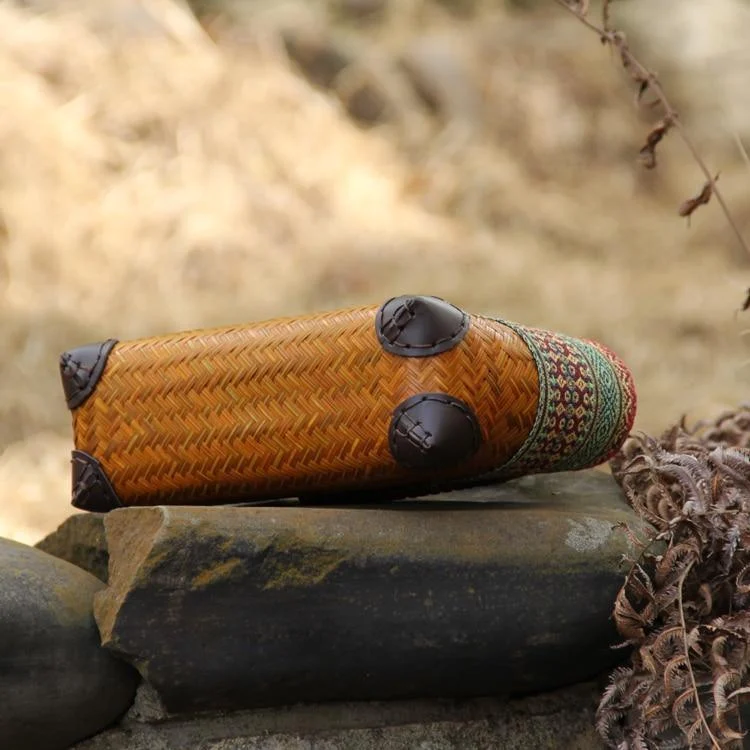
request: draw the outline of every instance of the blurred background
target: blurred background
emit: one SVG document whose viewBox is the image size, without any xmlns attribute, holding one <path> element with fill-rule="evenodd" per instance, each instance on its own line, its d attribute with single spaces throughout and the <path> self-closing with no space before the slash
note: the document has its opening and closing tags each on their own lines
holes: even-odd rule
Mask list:
<svg viewBox="0 0 750 750">
<path fill-rule="evenodd" d="M 658 168 L 646 171 L 636 158 L 657 112 L 635 107 L 633 91 L 615 56 L 553 0 L 195 0 L 190 4 L 169 0 L 0 0 L 0 535 L 33 544 L 71 513 L 69 456 L 73 438 L 58 375 L 58 355 L 65 349 L 110 336 L 123 339 L 379 301 L 404 292 L 435 293 L 472 311 L 602 340 L 632 367 L 641 399 L 636 429 L 659 433 L 681 418 L 709 418 L 746 400 L 749 379 L 748 314 L 739 312 L 750 282 L 750 265 L 714 200 L 696 212 L 689 227 L 676 213 L 681 202 L 699 192 L 705 179 L 674 132 L 658 147 Z M 615 0 L 611 15 L 637 53 L 656 70 L 719 183 L 743 233 L 750 238 L 750 167 L 741 145 L 750 146 L 750 4 L 743 0 Z"/>
</svg>

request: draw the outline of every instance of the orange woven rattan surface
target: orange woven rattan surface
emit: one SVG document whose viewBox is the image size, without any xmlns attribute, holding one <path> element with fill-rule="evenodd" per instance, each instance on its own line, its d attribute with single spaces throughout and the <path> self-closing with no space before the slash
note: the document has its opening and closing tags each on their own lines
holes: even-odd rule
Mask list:
<svg viewBox="0 0 750 750">
<path fill-rule="evenodd" d="M 75 447 L 98 458 L 122 504 L 226 502 L 227 498 L 260 498 L 412 482 L 420 475 L 397 465 L 388 448 L 388 431 L 394 408 L 406 398 L 424 392 L 445 392 L 466 402 L 476 413 L 484 439 L 478 452 L 459 469 L 429 474 L 434 478 L 474 475 L 500 466 L 520 448 L 534 424 L 539 394 L 536 364 L 526 344 L 511 328 L 486 318 L 472 317 L 469 331 L 457 347 L 436 357 L 416 358 L 397 356 L 384 351 L 375 334 L 376 306 L 126 342 L 115 345 L 94 393 L 73 412 Z"/>
</svg>

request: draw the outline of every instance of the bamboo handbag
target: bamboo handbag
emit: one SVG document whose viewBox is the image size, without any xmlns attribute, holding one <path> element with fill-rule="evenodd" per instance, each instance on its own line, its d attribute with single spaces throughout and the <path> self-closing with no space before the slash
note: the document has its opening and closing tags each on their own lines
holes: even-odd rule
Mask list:
<svg viewBox="0 0 750 750">
<path fill-rule="evenodd" d="M 601 344 L 468 313 L 434 296 L 401 296 L 377 306 L 363 306 L 319 314 L 121 342 L 113 339 L 68 351 L 60 357 L 62 385 L 73 424 L 72 504 L 79 509 L 102 512 L 128 505 L 211 504 L 392 489 L 435 491 L 454 482 L 490 475 L 499 481 L 526 474 L 581 469 L 607 461 L 627 437 L 635 417 L 636 397 L 631 374 L 621 360 Z"/>
</svg>

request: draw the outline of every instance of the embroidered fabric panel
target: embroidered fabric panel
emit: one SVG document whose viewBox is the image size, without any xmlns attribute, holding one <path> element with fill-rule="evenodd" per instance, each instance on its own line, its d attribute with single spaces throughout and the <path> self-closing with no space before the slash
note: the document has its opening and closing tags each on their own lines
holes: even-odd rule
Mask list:
<svg viewBox="0 0 750 750">
<path fill-rule="evenodd" d="M 636 395 L 631 373 L 613 352 L 598 343 L 574 338 L 544 330 L 524 327 L 504 320 L 496 320 L 512 329 L 524 340 L 535 360 L 539 376 L 539 404 L 534 425 L 527 439 L 515 455 L 499 472 L 504 476 L 519 476 L 526 473 L 576 470 L 591 467 L 607 461 L 617 451 L 632 427 L 636 409 Z"/>
</svg>

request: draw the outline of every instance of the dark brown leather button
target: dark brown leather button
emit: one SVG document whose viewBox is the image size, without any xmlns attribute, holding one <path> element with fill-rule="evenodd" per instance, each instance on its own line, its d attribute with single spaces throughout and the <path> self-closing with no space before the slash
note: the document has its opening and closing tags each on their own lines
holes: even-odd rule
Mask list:
<svg viewBox="0 0 750 750">
<path fill-rule="evenodd" d="M 427 296 L 401 296 L 390 299 L 382 305 L 376 316 L 376 329 L 379 341 L 387 352 L 401 356 L 418 357 L 434 355 L 452 349 L 463 339 L 470 326 L 470 316 L 458 308 L 437 297 Z"/>
<path fill-rule="evenodd" d="M 405 400 L 394 411 L 389 431 L 389 447 L 394 458 L 402 466 L 419 469 L 436 469 L 456 465 L 473 455 L 481 444 L 481 432 L 477 418 L 470 407 L 462 401 L 446 394 L 438 393 L 423 393 Z"/>
<path fill-rule="evenodd" d="M 61 354 L 59 365 L 63 388 L 68 408 L 72 410 L 81 405 L 94 390 L 106 364 L 107 358 L 117 342 L 117 339 L 109 339 L 103 342 L 85 345 Z"/>
<path fill-rule="evenodd" d="M 94 457 L 82 451 L 74 450 L 72 454 L 72 505 L 82 510 L 92 512 L 107 512 L 122 505 L 101 465 Z"/>
</svg>

